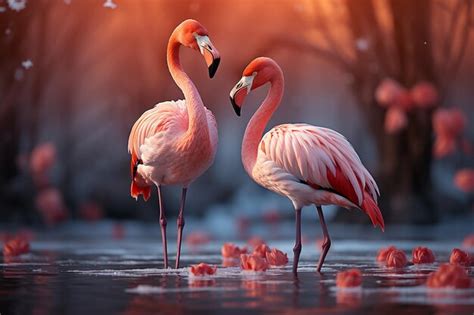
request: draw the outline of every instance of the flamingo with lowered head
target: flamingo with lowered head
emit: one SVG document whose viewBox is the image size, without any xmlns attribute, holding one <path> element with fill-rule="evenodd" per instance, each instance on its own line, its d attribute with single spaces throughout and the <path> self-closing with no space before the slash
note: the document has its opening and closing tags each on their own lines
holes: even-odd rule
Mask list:
<svg viewBox="0 0 474 315">
<path fill-rule="evenodd" d="M 296 215 L 296 239 L 294 249 L 293 272 L 296 274 L 302 246 L 301 241 L 301 210 L 303 206 L 314 204 L 317 209 L 324 236 L 322 251 L 317 268 L 320 271 L 330 247 L 331 243 L 321 206 L 332 204 L 348 208 L 359 208 L 367 214 L 374 225 L 384 229 L 384 221 L 377 204 L 378 187 L 370 174 L 363 165 L 350 143 L 340 134 L 333 130 L 301 123 L 297 124 L 285 124 L 274 127 L 262 137 L 265 127 L 282 100 L 284 81 L 282 70 L 273 59 L 261 57 L 253 60 L 245 69 L 241 79 L 230 92 L 230 98 L 236 114 L 240 116 L 241 108 L 248 92 L 270 82 L 270 89 L 266 98 L 248 123 L 243 139 L 241 155 L 245 170 L 258 184 L 270 190 L 287 197 L 292 201 Z"/>
<path fill-rule="evenodd" d="M 184 208 L 187 189 L 190 184 L 208 169 L 213 162 L 217 147 L 218 138 L 216 121 L 212 113 L 204 106 L 196 87 L 180 65 L 179 54 L 180 47 L 183 46 L 197 50 L 203 55 L 208 66 L 210 78 L 214 76 L 220 61 L 220 55 L 209 39 L 208 32 L 199 22 L 189 19 L 179 24 L 173 32 L 169 40 L 167 50 L 167 61 L 169 70 L 174 80 L 184 95 L 185 100 L 169 101 L 160 103 L 148 110 L 135 122 L 130 133 L 128 144 L 128 150 L 131 155 L 131 196 L 137 199 L 142 194 L 145 201 L 149 199 L 152 185 L 157 185 L 160 213 L 160 222 L 163 246 L 164 268 L 168 268 L 166 229 L 167 224 L 161 190 L 162 185 L 180 185 L 182 189 L 181 202 L 177 222 L 178 231 L 176 263 L 174 267 L 179 268 L 179 264 L 184 223 Z"/>
</svg>

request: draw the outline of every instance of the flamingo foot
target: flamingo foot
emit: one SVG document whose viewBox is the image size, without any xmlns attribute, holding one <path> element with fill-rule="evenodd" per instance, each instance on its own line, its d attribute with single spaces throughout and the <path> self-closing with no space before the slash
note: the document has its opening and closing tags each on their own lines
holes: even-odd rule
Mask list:
<svg viewBox="0 0 474 315">
<path fill-rule="evenodd" d="M 329 235 L 323 214 L 321 206 L 317 206 L 317 209 L 322 229 L 324 238 L 322 246 L 322 251 L 318 264 L 317 268 L 317 272 L 320 273 L 321 271 L 322 265 L 324 264 L 325 258 L 329 250 L 331 245 L 331 241 Z"/>
</svg>

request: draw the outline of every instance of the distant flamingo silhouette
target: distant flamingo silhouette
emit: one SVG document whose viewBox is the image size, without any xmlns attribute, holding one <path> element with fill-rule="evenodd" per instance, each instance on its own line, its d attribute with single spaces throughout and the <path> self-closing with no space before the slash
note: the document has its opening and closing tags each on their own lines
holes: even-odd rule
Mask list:
<svg viewBox="0 0 474 315">
<path fill-rule="evenodd" d="M 164 268 L 168 268 L 166 229 L 167 224 L 161 190 L 161 185 L 182 185 L 182 194 L 177 223 L 178 228 L 177 251 L 175 268 L 179 268 L 179 264 L 184 223 L 184 210 L 187 188 L 193 181 L 209 168 L 213 161 L 216 152 L 218 139 L 216 121 L 212 113 L 205 108 L 196 87 L 181 67 L 179 57 L 179 50 L 181 45 L 200 51 L 209 67 L 209 76 L 213 77 L 218 67 L 220 60 L 220 55 L 208 38 L 208 31 L 198 22 L 194 20 L 186 20 L 176 27 L 169 40 L 167 51 L 167 59 L 169 70 L 174 80 L 183 93 L 186 100 L 162 102 L 146 112 L 135 122 L 129 137 L 128 150 L 131 155 L 131 196 L 137 198 L 141 193 L 146 202 L 150 196 L 152 184 L 157 186 L 158 192 L 164 260 Z"/>
<path fill-rule="evenodd" d="M 373 224 L 384 229 L 384 221 L 376 201 L 379 192 L 375 181 L 362 164 L 358 156 L 348 141 L 340 134 L 330 129 L 304 124 L 285 124 L 274 127 L 262 137 L 265 128 L 272 115 L 279 105 L 283 94 L 284 80 L 282 71 L 276 62 L 269 58 L 261 57 L 252 61 L 244 70 L 243 76 L 230 93 L 230 98 L 236 114 L 240 116 L 241 107 L 247 94 L 252 90 L 270 82 L 271 86 L 266 98 L 248 123 L 243 140 L 241 154 L 245 170 L 258 184 L 281 195 L 288 197 L 293 203 L 296 213 L 296 239 L 294 249 L 293 271 L 296 275 L 301 249 L 301 210 L 303 206 L 315 204 L 317 209 L 324 236 L 322 251 L 317 268 L 320 271 L 330 247 L 331 243 L 321 206 L 331 204 L 349 208 L 354 207 L 363 210 L 370 218 Z"/>
</svg>

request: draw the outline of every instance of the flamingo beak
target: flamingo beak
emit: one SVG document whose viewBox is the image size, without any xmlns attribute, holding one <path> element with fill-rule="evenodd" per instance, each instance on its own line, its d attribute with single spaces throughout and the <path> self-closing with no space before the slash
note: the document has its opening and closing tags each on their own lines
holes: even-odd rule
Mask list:
<svg viewBox="0 0 474 315">
<path fill-rule="evenodd" d="M 234 110 L 236 114 L 236 115 L 240 117 L 241 115 L 241 107 L 238 105 L 237 104 L 232 96 L 230 96 L 230 100 Z"/>
<path fill-rule="evenodd" d="M 218 51 L 211 42 L 208 36 L 202 36 L 195 34 L 196 41 L 198 45 L 199 49 L 205 60 L 208 67 L 209 73 L 210 78 L 213 78 L 218 68 L 220 61 L 220 55 Z"/>
<path fill-rule="evenodd" d="M 243 76 L 239 82 L 234 86 L 230 93 L 230 100 L 236 114 L 239 116 L 241 115 L 241 108 L 246 96 L 247 96 L 250 91 L 252 87 L 253 81 L 255 74 L 254 74 L 250 76 Z"/>
</svg>

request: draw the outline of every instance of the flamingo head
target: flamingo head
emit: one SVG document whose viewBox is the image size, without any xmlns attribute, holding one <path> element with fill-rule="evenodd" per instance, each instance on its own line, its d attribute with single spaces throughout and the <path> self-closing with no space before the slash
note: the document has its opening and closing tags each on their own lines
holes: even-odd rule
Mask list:
<svg viewBox="0 0 474 315">
<path fill-rule="evenodd" d="M 205 27 L 195 20 L 189 19 L 183 22 L 176 28 L 177 36 L 178 41 L 183 45 L 198 51 L 203 55 L 209 70 L 209 75 L 212 79 L 216 72 L 220 62 L 220 55 L 218 51 L 215 47 L 210 41 L 208 32 Z"/>
<path fill-rule="evenodd" d="M 242 106 L 246 96 L 253 90 L 263 85 L 268 82 L 271 82 L 274 77 L 275 73 L 281 73 L 281 70 L 277 63 L 271 59 L 266 57 L 260 57 L 255 59 L 244 69 L 242 77 L 238 83 L 233 88 L 230 93 L 230 100 L 237 115 L 240 116 Z"/>
</svg>

